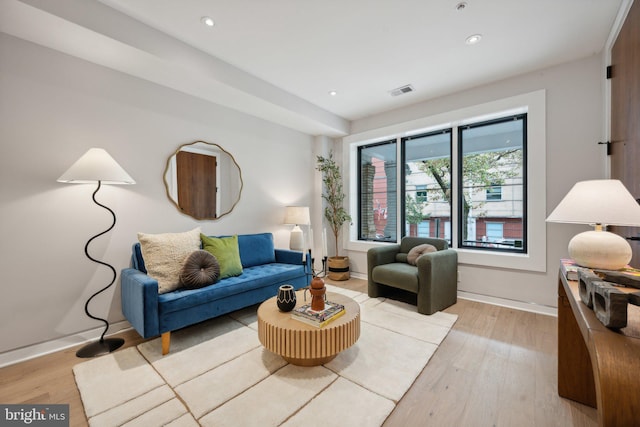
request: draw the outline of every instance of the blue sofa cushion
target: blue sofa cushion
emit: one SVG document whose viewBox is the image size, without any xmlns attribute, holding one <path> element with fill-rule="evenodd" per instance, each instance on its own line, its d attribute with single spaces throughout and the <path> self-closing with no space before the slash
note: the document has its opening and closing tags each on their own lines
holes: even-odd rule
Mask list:
<svg viewBox="0 0 640 427">
<path fill-rule="evenodd" d="M 240 297 L 243 292 L 288 281 L 301 276 L 305 268 L 301 265 L 273 263 L 264 265 L 249 267 L 243 270 L 243 274 L 239 276 L 226 278 L 213 285 L 195 290 L 181 289 L 168 293 L 158 295 L 159 309 L 161 314 L 183 310 L 236 294 Z"/>
<path fill-rule="evenodd" d="M 267 264 L 276 262 L 275 255 L 275 248 L 272 233 L 261 233 L 259 234 L 254 234 L 238 235 L 238 241 L 241 261 L 244 268 Z"/>
</svg>

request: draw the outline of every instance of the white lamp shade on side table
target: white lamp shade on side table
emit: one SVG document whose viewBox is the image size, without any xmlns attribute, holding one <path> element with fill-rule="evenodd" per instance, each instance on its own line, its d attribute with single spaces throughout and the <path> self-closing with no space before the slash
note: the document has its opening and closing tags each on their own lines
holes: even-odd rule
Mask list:
<svg viewBox="0 0 640 427">
<path fill-rule="evenodd" d="M 603 226 L 609 225 L 624 226 L 640 226 L 640 205 L 619 180 L 594 180 L 578 182 L 574 186 L 548 217 L 546 222 L 590 224 L 595 226 L 595 230 L 581 233 L 573 237 L 569 244 L 569 256 L 578 264 L 585 267 L 614 270 L 624 268 L 632 258 L 632 251 L 628 242 L 623 238 L 615 234 L 603 230 Z"/>
</svg>

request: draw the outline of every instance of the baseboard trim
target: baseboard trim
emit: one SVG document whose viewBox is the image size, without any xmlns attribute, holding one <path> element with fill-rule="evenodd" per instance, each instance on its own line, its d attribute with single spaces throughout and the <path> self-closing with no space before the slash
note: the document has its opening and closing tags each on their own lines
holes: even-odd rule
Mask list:
<svg viewBox="0 0 640 427">
<path fill-rule="evenodd" d="M 515 300 L 468 292 L 462 291 L 458 291 L 458 297 L 463 299 L 500 306 L 510 308 L 546 315 L 557 317 L 557 307 L 553 307 L 541 304 L 524 302 Z"/>
<path fill-rule="evenodd" d="M 15 364 L 80 345 L 97 340 L 98 340 L 104 329 L 104 327 L 98 328 L 63 337 L 53 340 L 35 344 L 8 351 L 0 354 L 0 368 Z M 127 321 L 122 321 L 110 324 L 109 329 L 110 332 L 109 336 L 132 328 Z"/>
</svg>

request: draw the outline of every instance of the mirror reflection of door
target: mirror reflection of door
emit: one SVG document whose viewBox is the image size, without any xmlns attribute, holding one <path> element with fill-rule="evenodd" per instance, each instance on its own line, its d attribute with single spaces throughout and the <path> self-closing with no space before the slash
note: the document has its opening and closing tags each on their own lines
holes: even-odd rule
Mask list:
<svg viewBox="0 0 640 427">
<path fill-rule="evenodd" d="M 176 166 L 178 186 L 178 203 L 181 209 L 187 214 L 197 218 L 217 218 L 216 207 L 216 200 L 217 186 L 216 177 L 217 157 L 213 156 L 183 151 L 178 151 L 176 158 Z"/>
</svg>

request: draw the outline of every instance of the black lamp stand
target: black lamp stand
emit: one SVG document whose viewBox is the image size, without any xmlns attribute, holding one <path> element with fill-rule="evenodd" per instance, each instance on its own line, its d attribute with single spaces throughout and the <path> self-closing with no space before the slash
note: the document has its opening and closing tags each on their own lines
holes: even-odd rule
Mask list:
<svg viewBox="0 0 640 427">
<path fill-rule="evenodd" d="M 116 270 L 109 264 L 94 258 L 88 253 L 88 247 L 93 240 L 107 233 L 114 228 L 116 221 L 115 213 L 109 208 L 96 200 L 96 195 L 101 187 L 101 181 L 98 181 L 98 188 L 93 192 L 92 197 L 94 203 L 110 212 L 112 216 L 113 221 L 110 227 L 104 231 L 90 238 L 87 242 L 84 249 L 86 255 L 91 261 L 108 267 L 112 272 L 113 277 L 111 281 L 108 285 L 96 292 L 86 301 L 84 309 L 87 316 L 95 320 L 101 321 L 105 324 L 105 328 L 99 340 L 100 341 L 90 343 L 82 347 L 76 352 L 76 356 L 82 358 L 89 358 L 107 354 L 116 350 L 124 344 L 124 339 L 120 338 L 103 338 L 109 327 L 109 322 L 105 319 L 92 315 L 89 311 L 88 306 L 92 299 L 112 286 L 116 278 Z"/>
</svg>

